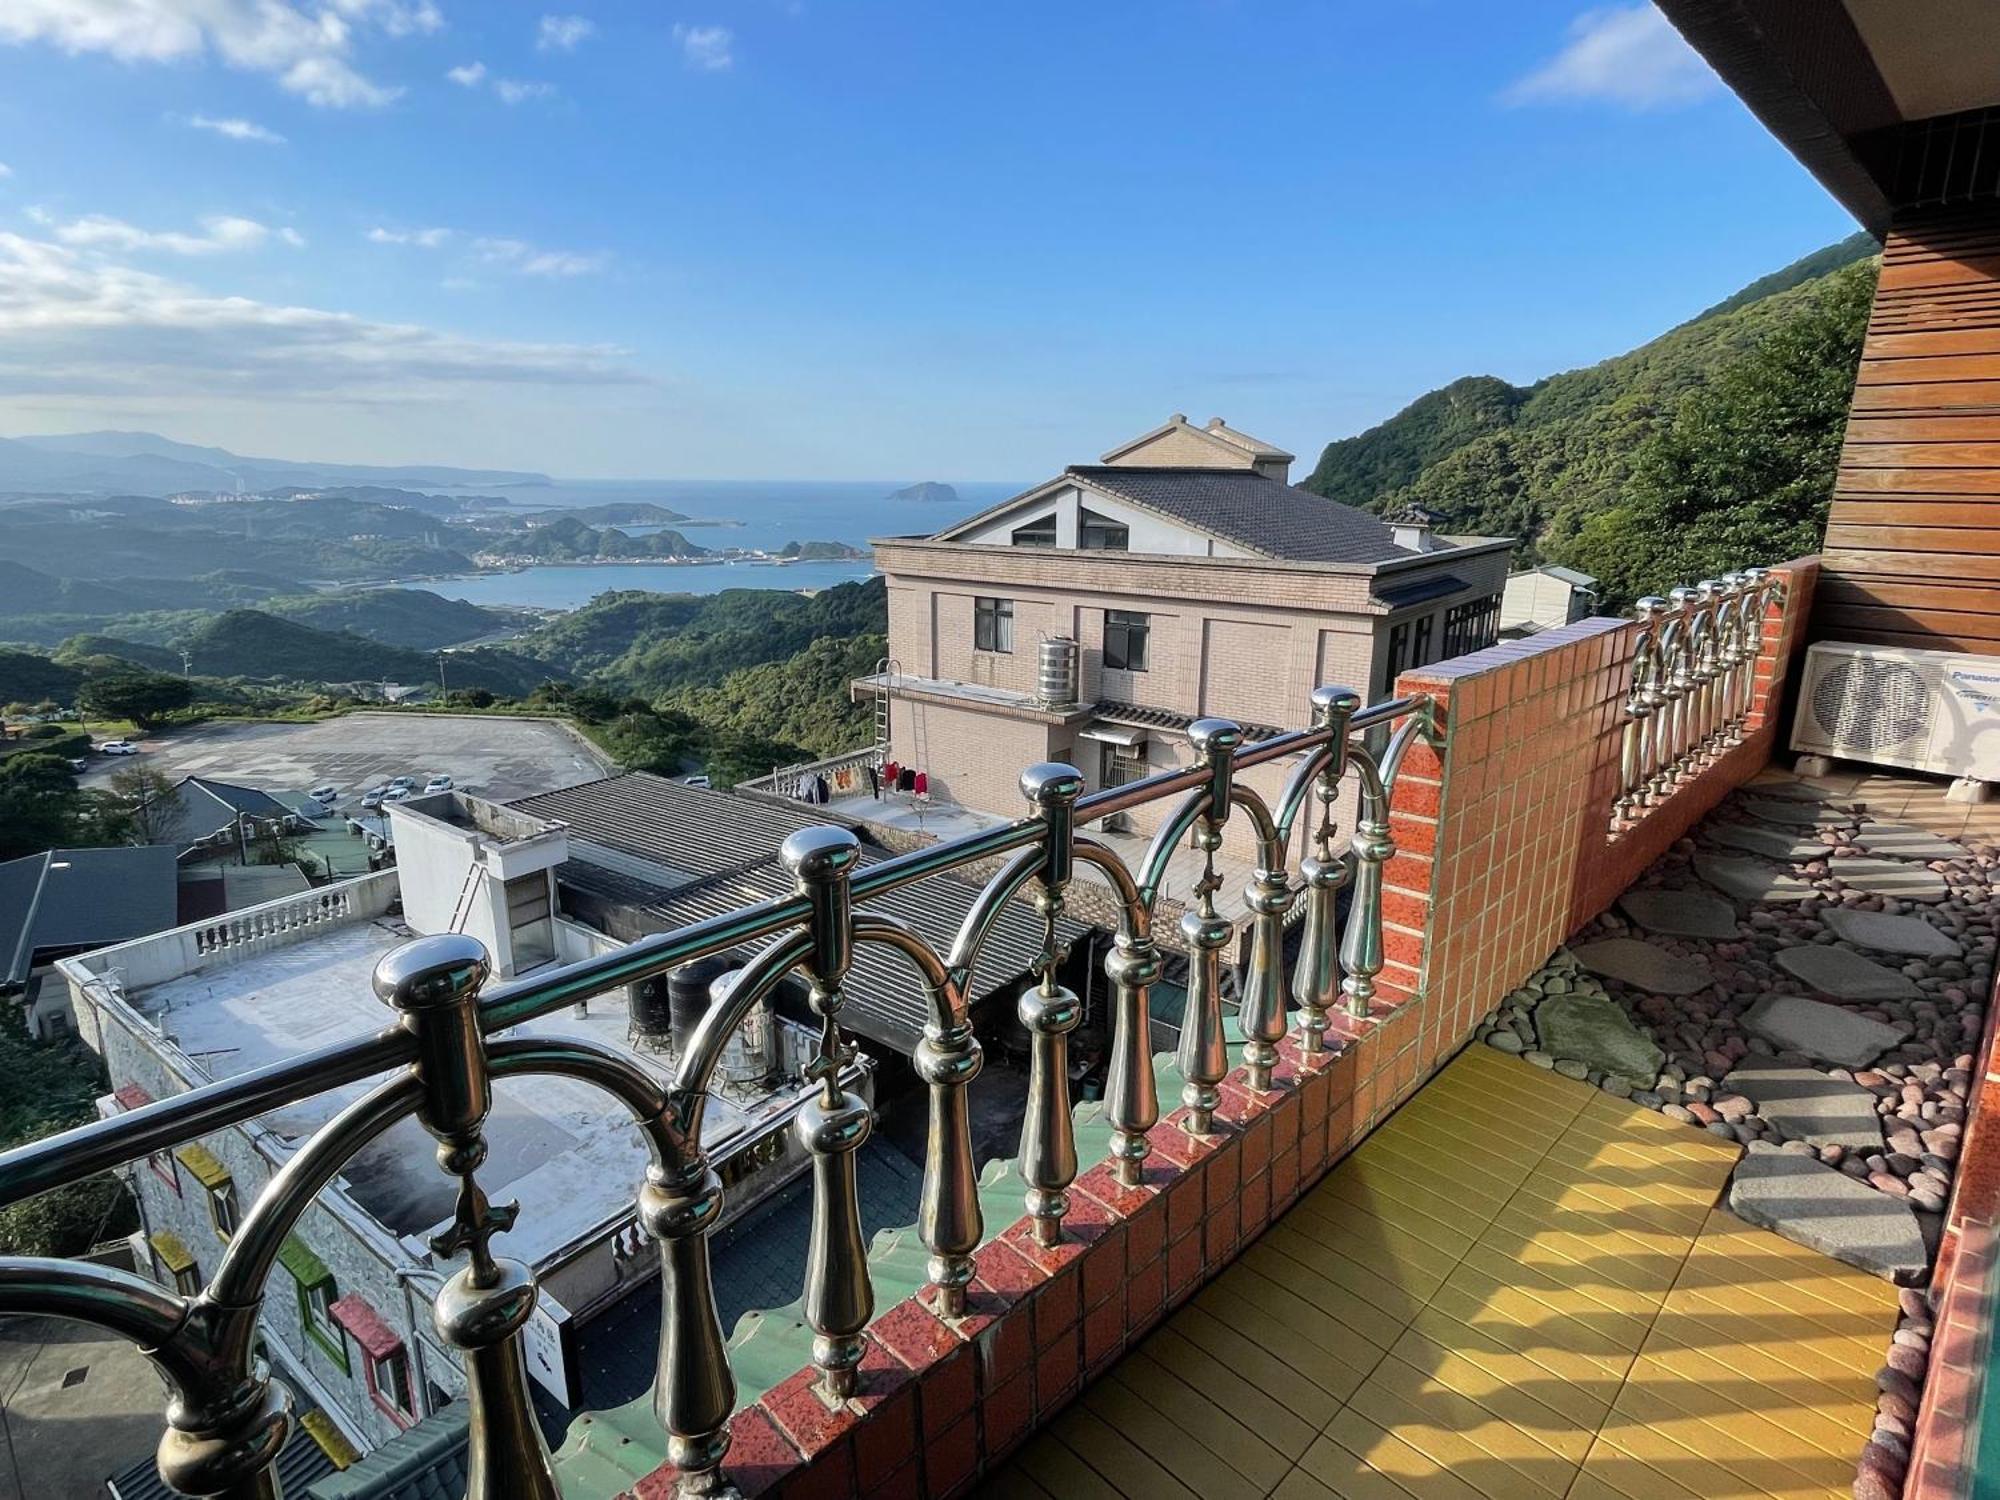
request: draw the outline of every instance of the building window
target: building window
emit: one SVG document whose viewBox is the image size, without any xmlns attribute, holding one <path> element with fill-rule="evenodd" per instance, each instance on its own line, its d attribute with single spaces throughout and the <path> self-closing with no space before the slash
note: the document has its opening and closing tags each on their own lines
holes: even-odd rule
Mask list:
<svg viewBox="0 0 2000 1500">
<path fill-rule="evenodd" d="M 1410 623 L 1406 621 L 1392 626 L 1389 633 L 1381 680 L 1378 685 L 1377 698 L 1387 698 L 1393 690 L 1396 678 L 1408 663 L 1408 654 L 1410 642 Z"/>
<path fill-rule="evenodd" d="M 1083 508 L 1080 519 L 1079 546 L 1085 550 L 1129 550 L 1129 526 Z"/>
<path fill-rule="evenodd" d="M 171 1282 L 177 1292 L 186 1297 L 196 1296 L 202 1288 L 202 1279 L 198 1264 L 181 1237 L 169 1230 L 157 1230 L 148 1237 L 156 1265 L 156 1279 Z"/>
<path fill-rule="evenodd" d="M 1497 623 L 1501 602 L 1500 595 L 1494 594 L 1481 599 L 1454 606 L 1445 612 L 1443 643 L 1443 656 L 1449 658 L 1484 649 L 1497 640 Z"/>
<path fill-rule="evenodd" d="M 178 1170 L 170 1151 L 163 1150 L 150 1155 L 147 1159 L 148 1166 L 178 1197 L 182 1192 Z"/>
<path fill-rule="evenodd" d="M 1055 513 L 1050 514 L 1016 529 L 1011 534 L 1011 544 L 1018 547 L 1054 548 L 1057 543 L 1057 526 Z"/>
<path fill-rule="evenodd" d="M 203 1288 L 202 1276 L 198 1264 L 191 1261 L 186 1265 L 177 1268 L 171 1273 L 176 1291 L 184 1297 L 192 1298 L 199 1295 Z"/>
<path fill-rule="evenodd" d="M 226 1241 L 236 1232 L 239 1215 L 239 1206 L 233 1181 L 227 1168 L 214 1154 L 197 1142 L 176 1149 L 174 1155 L 180 1166 L 186 1169 L 203 1188 L 212 1225 L 218 1237 Z"/>
<path fill-rule="evenodd" d="M 279 1259 L 295 1281 L 302 1330 L 344 1373 L 350 1369 L 347 1339 L 335 1316 L 334 1306 L 339 1296 L 333 1276 L 322 1260 L 302 1240 L 288 1236 L 280 1248 Z"/>
<path fill-rule="evenodd" d="M 1109 609 L 1105 615 L 1103 666 L 1108 669 L 1141 672 L 1148 670 L 1150 616 L 1144 613 Z"/>
<path fill-rule="evenodd" d="M 416 1420 L 414 1396 L 411 1385 L 407 1350 L 400 1347 L 379 1357 L 373 1354 L 366 1355 L 366 1380 L 371 1393 L 379 1406 L 401 1425 L 408 1425 Z"/>
<path fill-rule="evenodd" d="M 406 1349 L 400 1337 L 364 1299 L 352 1293 L 338 1299 L 331 1307 L 332 1318 L 359 1344 L 364 1354 L 363 1367 L 365 1381 L 374 1403 L 400 1427 L 410 1426 L 418 1417 Z"/>
<path fill-rule="evenodd" d="M 1414 622 L 1414 633 L 1410 666 L 1414 668 L 1429 664 L 1433 659 L 1432 653 L 1434 616 L 1426 615 Z"/>
<path fill-rule="evenodd" d="M 513 968 L 518 972 L 553 960 L 556 954 L 555 935 L 548 871 L 535 871 L 506 880 L 504 884 Z"/>
<path fill-rule="evenodd" d="M 975 649 L 1010 654 L 1014 648 L 1014 604 L 1011 599 L 976 597 L 974 603 L 974 642 Z"/>
</svg>

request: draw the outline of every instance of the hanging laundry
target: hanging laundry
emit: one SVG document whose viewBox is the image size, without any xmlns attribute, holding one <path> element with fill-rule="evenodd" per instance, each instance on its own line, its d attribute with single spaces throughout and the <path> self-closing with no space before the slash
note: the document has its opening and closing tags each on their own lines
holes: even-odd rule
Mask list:
<svg viewBox="0 0 2000 1500">
<path fill-rule="evenodd" d="M 880 774 L 872 764 L 866 767 L 866 775 L 871 797 L 879 801 L 881 793 Z"/>
<path fill-rule="evenodd" d="M 915 795 L 927 797 L 929 793 L 928 776 L 926 772 L 918 771 L 913 778 L 913 791 Z"/>
<path fill-rule="evenodd" d="M 823 805 L 830 801 L 830 788 L 826 777 L 822 774 L 815 777 L 816 802 Z"/>
<path fill-rule="evenodd" d="M 892 790 L 898 787 L 901 768 L 898 762 L 891 760 L 886 763 L 882 773 L 884 784 Z"/>
<path fill-rule="evenodd" d="M 913 790 L 917 773 L 911 767 L 901 767 L 898 773 L 896 785 L 898 790 L 907 792 Z"/>
</svg>

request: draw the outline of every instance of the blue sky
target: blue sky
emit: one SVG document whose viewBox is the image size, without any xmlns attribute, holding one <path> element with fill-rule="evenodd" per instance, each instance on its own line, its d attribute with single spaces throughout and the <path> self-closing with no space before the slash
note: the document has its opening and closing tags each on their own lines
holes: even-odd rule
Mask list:
<svg viewBox="0 0 2000 1500">
<path fill-rule="evenodd" d="M 1220 416 L 1305 458 L 1450 378 L 1479 371 L 1523 381 L 1620 352 L 1854 226 L 1649 8 L 1555 0 L 1144 0 L 1006 5 L 873 0 L 556 0 L 5 0 L 0 33 L 0 434 L 130 426 L 273 456 L 528 467 L 568 476 L 1035 478 L 1181 412 Z"/>
</svg>

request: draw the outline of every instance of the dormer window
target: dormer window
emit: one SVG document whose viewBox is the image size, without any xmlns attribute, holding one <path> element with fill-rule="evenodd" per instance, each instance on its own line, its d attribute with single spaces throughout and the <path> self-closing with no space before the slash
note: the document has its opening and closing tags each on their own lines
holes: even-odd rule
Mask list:
<svg viewBox="0 0 2000 1500">
<path fill-rule="evenodd" d="M 1129 551 L 1129 529 L 1127 525 L 1098 514 L 1086 508 L 1080 512 L 1079 545 L 1083 550 L 1104 550 Z"/>
<path fill-rule="evenodd" d="M 1018 547 L 1054 548 L 1057 543 L 1057 526 L 1055 513 L 1051 513 L 1014 530 L 1011 535 L 1011 545 Z"/>
</svg>

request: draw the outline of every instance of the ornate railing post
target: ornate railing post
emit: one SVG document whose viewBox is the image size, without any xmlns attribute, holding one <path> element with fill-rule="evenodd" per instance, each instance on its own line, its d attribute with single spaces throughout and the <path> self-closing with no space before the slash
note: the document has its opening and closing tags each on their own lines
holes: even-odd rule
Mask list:
<svg viewBox="0 0 2000 1500">
<path fill-rule="evenodd" d="M 1625 704 L 1626 721 L 1621 744 L 1620 794 L 1614 804 L 1614 819 L 1622 823 L 1635 817 L 1644 800 L 1650 769 L 1652 721 L 1655 710 L 1653 699 L 1659 667 L 1658 618 L 1664 602 L 1648 596 L 1637 601 L 1636 614 L 1641 627 L 1633 660 L 1632 683 Z"/>
<path fill-rule="evenodd" d="M 838 1017 L 844 1003 L 842 986 L 853 955 L 851 873 L 860 853 L 858 839 L 845 829 L 818 827 L 795 831 L 783 842 L 781 858 L 810 904 L 809 928 L 814 945 L 805 965 L 810 985 L 810 1004 L 822 1027 L 818 1053 L 804 1071 L 819 1090 L 802 1105 L 795 1126 L 799 1140 L 812 1154 L 814 1179 L 813 1212 L 803 1302 L 804 1317 L 815 1332 L 813 1353 L 825 1395 L 836 1400 L 852 1395 L 863 1350 L 862 1334 L 873 1312 L 873 1291 L 860 1224 L 857 1153 L 872 1131 L 873 1115 L 864 1099 L 841 1086 L 841 1073 L 856 1053 L 840 1040 Z"/>
<path fill-rule="evenodd" d="M 1340 955 L 1345 975 L 1341 987 L 1346 997 L 1350 1017 L 1367 1019 L 1377 990 L 1376 979 L 1383 965 L 1383 892 L 1385 863 L 1395 854 L 1387 819 L 1387 795 L 1372 764 L 1364 760 L 1364 777 L 1355 832 L 1351 840 L 1354 862 L 1353 893 Z"/>
<path fill-rule="evenodd" d="M 442 934 L 416 939 L 384 956 L 372 977 L 377 996 L 394 1008 L 417 1042 L 416 1075 L 424 1090 L 417 1117 L 438 1142 L 438 1165 L 461 1180 L 453 1225 L 432 1240 L 432 1251 L 442 1257 L 467 1256 L 467 1264 L 447 1280 L 435 1299 L 434 1320 L 439 1336 L 464 1356 L 470 1419 L 467 1500 L 556 1500 L 559 1492 L 530 1398 L 521 1332 L 536 1305 L 536 1283 L 529 1266 L 492 1255 L 491 1239 L 513 1226 L 519 1204 L 492 1205 L 475 1178 L 488 1153 L 483 1128 L 492 1105 L 490 1074 L 477 1012 L 478 991 L 489 970 L 484 946 L 462 934 Z"/>
<path fill-rule="evenodd" d="M 1718 579 L 1705 579 L 1697 585 L 1698 610 L 1692 642 L 1696 714 L 1689 747 L 1691 760 L 1701 760 L 1712 750 L 1718 722 L 1718 700 L 1720 689 L 1720 624 L 1724 606 L 1725 585 Z"/>
<path fill-rule="evenodd" d="M 1671 671 L 1664 618 L 1670 606 L 1667 600 L 1648 595 L 1636 601 L 1636 616 L 1644 624 L 1646 641 L 1650 643 L 1646 681 L 1642 697 L 1643 729 L 1640 772 L 1636 800 L 1639 806 L 1654 806 L 1663 794 L 1660 776 L 1671 755 L 1668 744 L 1671 729 L 1669 684 Z"/>
<path fill-rule="evenodd" d="M 1204 857 L 1204 872 L 1194 885 L 1198 907 L 1182 916 L 1179 926 L 1192 958 L 1177 1058 L 1183 1076 L 1182 1101 L 1187 1110 L 1186 1128 L 1193 1134 L 1210 1134 L 1228 1063 L 1221 1002 L 1222 954 L 1234 935 L 1232 924 L 1218 913 L 1213 899 L 1222 882 L 1214 864 L 1231 807 L 1235 750 L 1242 740 L 1242 729 L 1232 721 L 1204 717 L 1189 726 L 1189 738 L 1210 777 L 1205 808 L 1195 824 L 1193 841 Z"/>
<path fill-rule="evenodd" d="M 1120 932 L 1105 959 L 1105 972 L 1113 987 L 1112 1050 L 1106 1073 L 1105 1117 L 1113 1127 L 1110 1154 L 1118 1180 L 1127 1187 L 1139 1187 L 1149 1149 L 1148 1133 L 1158 1121 L 1159 1111 L 1150 1040 L 1149 990 L 1161 974 L 1159 952 L 1150 934 L 1134 935 Z"/>
<path fill-rule="evenodd" d="M 974 1275 L 973 1257 L 984 1231 L 970 1136 L 969 1086 L 983 1068 L 983 1052 L 968 1020 L 956 1020 L 949 1028 L 930 1024 L 913 1052 L 913 1069 L 929 1089 L 929 1124 L 919 1222 L 920 1236 L 928 1250 L 927 1279 L 937 1289 L 939 1314 L 954 1318 L 966 1312 L 966 1289 Z"/>
<path fill-rule="evenodd" d="M 1018 1163 L 1026 1188 L 1025 1200 L 1038 1245 L 1053 1246 L 1060 1240 L 1061 1222 L 1068 1208 L 1068 1189 L 1078 1172 L 1073 1119 L 1068 1090 L 1068 1034 L 1081 1022 L 1079 997 L 1056 983 L 1056 969 L 1063 956 L 1056 943 L 1056 924 L 1073 871 L 1074 805 L 1083 785 L 1082 774 L 1072 766 L 1046 762 L 1028 768 L 1020 777 L 1020 789 L 1041 815 L 1045 828 L 1036 905 L 1045 923 L 1045 948 L 1038 962 L 1038 983 L 1024 991 L 1018 1002 L 1018 1017 L 1031 1036 L 1030 1079 Z"/>
<path fill-rule="evenodd" d="M 1350 875 L 1346 861 L 1335 852 L 1336 823 L 1334 809 L 1347 768 L 1348 722 L 1360 705 L 1360 695 L 1350 688 L 1320 687 L 1311 694 L 1316 724 L 1329 733 L 1326 757 L 1315 779 L 1314 796 L 1319 805 L 1311 854 L 1300 862 L 1305 892 L 1304 928 L 1291 991 L 1300 1008 L 1300 1048 L 1307 1056 L 1323 1052 L 1329 1013 L 1340 993 L 1338 894 Z"/>
</svg>

